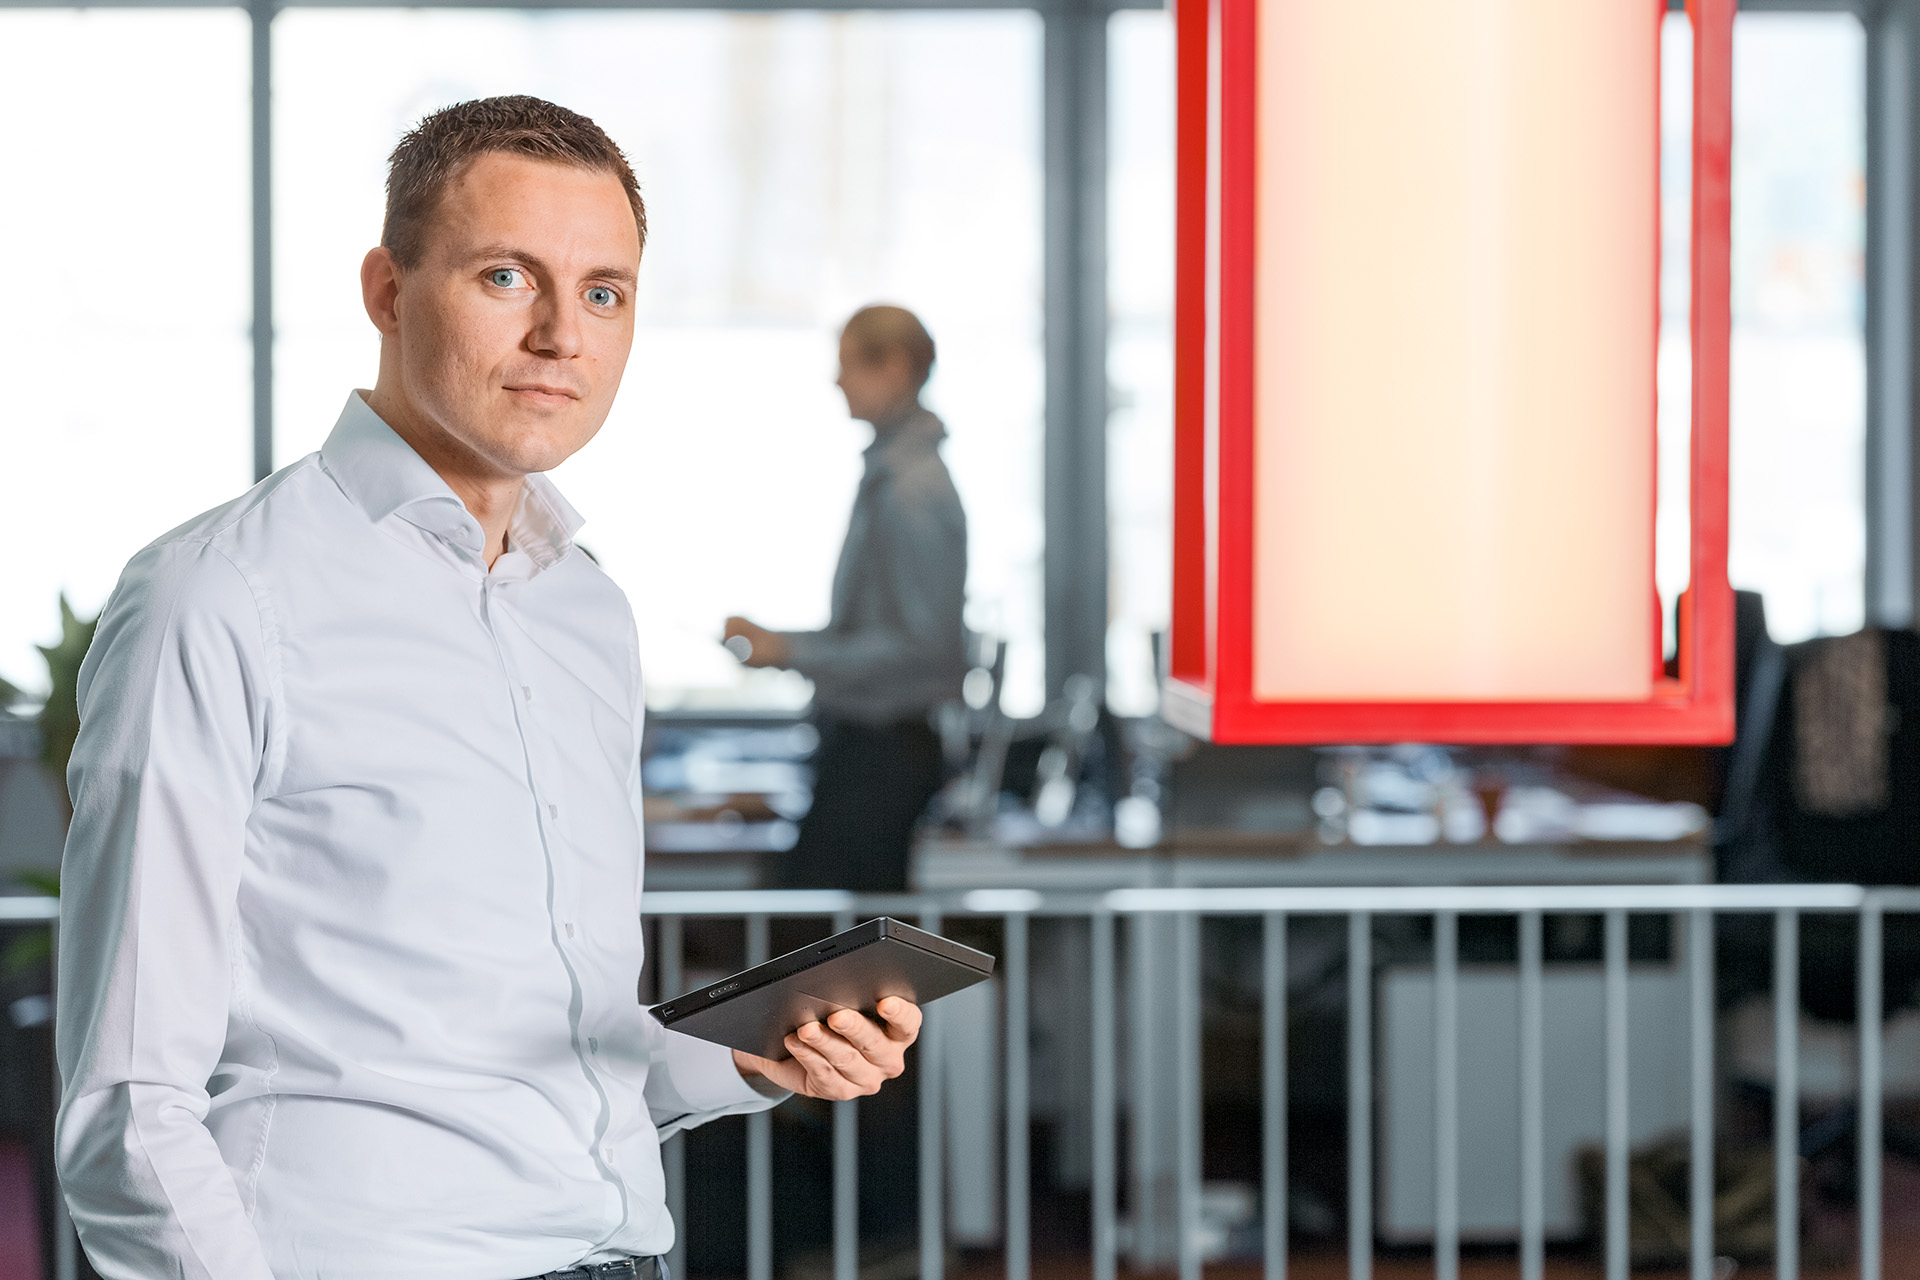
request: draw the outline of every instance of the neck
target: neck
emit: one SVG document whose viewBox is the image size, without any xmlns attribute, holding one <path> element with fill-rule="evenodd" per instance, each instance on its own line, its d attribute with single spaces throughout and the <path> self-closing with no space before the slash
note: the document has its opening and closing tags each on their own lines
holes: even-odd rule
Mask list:
<svg viewBox="0 0 1920 1280">
<path fill-rule="evenodd" d="M 508 526 L 519 502 L 525 475 L 503 470 L 427 420 L 405 398 L 392 392 L 378 384 L 367 397 L 368 406 L 438 474 L 482 527 L 484 559 L 489 569 L 505 550 Z"/>
<path fill-rule="evenodd" d="M 892 434 L 915 414 L 921 408 L 916 397 L 898 404 L 886 411 L 875 415 L 870 421 L 878 437 L 883 438 Z"/>
</svg>

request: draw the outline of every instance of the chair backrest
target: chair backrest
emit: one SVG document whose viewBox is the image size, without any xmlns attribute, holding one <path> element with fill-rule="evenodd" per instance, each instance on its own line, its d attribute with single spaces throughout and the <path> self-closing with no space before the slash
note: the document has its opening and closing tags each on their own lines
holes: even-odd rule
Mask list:
<svg viewBox="0 0 1920 1280">
<path fill-rule="evenodd" d="M 1760 785 L 1773 799 L 1781 861 L 1799 879 L 1890 885 L 1920 885 L 1920 635 L 1904 630 L 1875 630 L 1861 635 L 1818 639 L 1787 648 L 1786 680 Z"/>
</svg>

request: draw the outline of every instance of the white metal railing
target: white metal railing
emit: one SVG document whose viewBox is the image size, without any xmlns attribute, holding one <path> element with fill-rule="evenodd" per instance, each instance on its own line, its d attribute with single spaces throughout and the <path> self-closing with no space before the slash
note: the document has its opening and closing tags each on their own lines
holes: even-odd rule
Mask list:
<svg viewBox="0 0 1920 1280">
<path fill-rule="evenodd" d="M 1098 894 L 981 889 L 954 895 L 859 896 L 831 891 L 651 892 L 643 906 L 662 926 L 657 955 L 662 991 L 678 991 L 680 920 L 690 917 L 735 917 L 747 921 L 750 962 L 765 957 L 768 919 L 777 916 L 831 916 L 837 929 L 877 914 L 893 914 L 934 930 L 956 916 L 998 916 L 1006 933 L 999 969 L 1005 1033 L 1005 1269 L 1008 1280 L 1030 1278 L 1028 1106 L 1029 922 L 1035 915 L 1089 920 L 1093 1279 L 1113 1280 L 1118 1264 L 1115 920 L 1170 919 L 1173 930 L 1176 1247 L 1180 1280 L 1199 1280 L 1201 1163 L 1200 919 L 1206 915 L 1262 918 L 1262 1228 L 1266 1277 L 1284 1280 L 1287 1268 L 1286 993 L 1288 920 L 1294 916 L 1346 915 L 1348 922 L 1348 1255 L 1351 1280 L 1370 1280 L 1374 1245 L 1372 920 L 1375 915 L 1429 915 L 1434 920 L 1434 1254 L 1438 1280 L 1458 1280 L 1460 1241 L 1459 987 L 1458 922 L 1461 914 L 1514 916 L 1518 927 L 1520 1086 L 1520 1259 L 1522 1280 L 1541 1280 L 1544 1263 L 1543 917 L 1549 913 L 1598 914 L 1604 919 L 1604 1268 L 1609 1280 L 1628 1276 L 1628 915 L 1642 912 L 1684 917 L 1690 1036 L 1690 1270 L 1693 1280 L 1714 1277 L 1714 921 L 1721 914 L 1769 913 L 1774 923 L 1776 1277 L 1797 1280 L 1799 1247 L 1798 1121 L 1799 923 L 1803 913 L 1850 914 L 1859 919 L 1859 1277 L 1881 1280 L 1882 920 L 1886 913 L 1920 913 L 1920 891 L 1840 885 L 1716 886 L 1554 885 L 1121 889 Z M 942 1107 L 940 1006 L 933 1005 L 922 1034 L 919 1079 L 921 1280 L 938 1280 L 944 1270 Z M 856 1102 L 835 1103 L 833 1280 L 858 1280 Z M 764 1113 L 749 1120 L 748 1280 L 772 1280 L 770 1119 Z M 667 1144 L 669 1199 L 678 1220 L 684 1197 L 684 1162 L 676 1140 Z M 1153 1041 L 1136 1033 L 1132 1047 L 1138 1070 Z"/>
<path fill-rule="evenodd" d="M 1712 1280 L 1714 1120 L 1714 920 L 1719 914 L 1770 913 L 1774 922 L 1776 1277 L 1797 1280 L 1799 1241 L 1797 1097 L 1800 916 L 1811 912 L 1858 917 L 1859 1277 L 1881 1280 L 1882 1001 L 1883 919 L 1887 913 L 1920 913 L 1920 890 L 1833 885 L 1725 886 L 1550 886 L 1123 889 L 1094 894 L 982 889 L 956 895 L 859 896 L 835 891 L 649 892 L 643 906 L 659 928 L 655 959 L 662 992 L 681 989 L 683 919 L 729 917 L 745 921 L 748 964 L 766 960 L 772 917 L 831 917 L 837 930 L 879 913 L 908 918 L 935 932 L 952 916 L 998 916 L 1006 932 L 999 967 L 1005 1029 L 1005 1251 L 1007 1280 L 1030 1280 L 1028 1104 L 1029 921 L 1035 916 L 1087 918 L 1089 927 L 1093 1278 L 1113 1280 L 1118 1266 L 1115 920 L 1171 919 L 1174 931 L 1177 1258 L 1181 1280 L 1199 1280 L 1201 1160 L 1200 917 L 1233 916 L 1262 918 L 1263 1247 L 1267 1280 L 1286 1276 L 1286 930 L 1292 915 L 1348 917 L 1349 1272 L 1353 1280 L 1370 1280 L 1373 1251 L 1372 918 L 1377 915 L 1431 915 L 1434 927 L 1435 1268 L 1442 1280 L 1459 1274 L 1458 921 L 1461 914 L 1513 915 L 1518 925 L 1520 1060 L 1520 1255 L 1522 1280 L 1542 1280 L 1544 1248 L 1542 920 L 1546 913 L 1598 914 L 1604 917 L 1605 1059 L 1605 1269 L 1608 1280 L 1628 1277 L 1627 916 L 1634 911 L 1685 916 L 1690 1017 L 1691 1278 Z M 919 1071 L 920 1280 L 939 1280 L 945 1265 L 941 1074 Z M 833 1280 L 858 1280 L 857 1102 L 834 1105 Z M 771 1118 L 764 1111 L 747 1119 L 747 1280 L 773 1280 Z M 56 900 L 0 896 L 0 923 L 59 923 Z M 684 1218 L 684 1147 L 678 1138 L 665 1144 L 669 1201 L 677 1222 Z M 74 1239 L 60 1203 L 54 1264 L 59 1280 L 75 1275 Z M 921 1063 L 941 1061 L 942 1017 L 934 1004 L 922 1029 Z M 1153 1051 L 1151 1035 L 1133 1036 L 1135 1060 Z"/>
</svg>

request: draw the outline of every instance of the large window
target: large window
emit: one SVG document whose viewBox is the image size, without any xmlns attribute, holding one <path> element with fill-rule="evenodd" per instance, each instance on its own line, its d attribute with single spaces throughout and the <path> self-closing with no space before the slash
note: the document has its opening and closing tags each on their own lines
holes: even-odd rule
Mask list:
<svg viewBox="0 0 1920 1280">
<path fill-rule="evenodd" d="M 0 315 L 0 342 L 10 366 L 0 418 L 10 548 L 0 560 L 0 676 L 26 688 L 44 687 L 44 667 L 32 647 L 58 634 L 57 598 L 64 590 L 82 613 L 99 608 L 128 558 L 167 529 L 242 491 L 250 481 L 251 435 L 248 245 L 248 20 L 239 9 L 156 12 L 96 10 L 0 10 L 0 119 L 0 172 L 7 174 L 0 206 L 0 241 L 8 245 L 14 292 Z"/>
<path fill-rule="evenodd" d="M 379 234 L 385 156 L 405 128 L 438 105 L 509 91 L 543 95 L 592 115 L 631 155 L 649 205 L 650 235 L 639 292 L 640 328 L 618 403 L 600 437 L 554 477 L 588 521 L 580 536 L 633 599 L 655 705 L 801 705 L 808 689 L 796 676 L 742 670 L 716 643 L 724 616 L 744 612 L 773 627 L 821 626 L 869 429 L 849 421 L 834 383 L 838 325 L 861 303 L 891 300 L 919 312 L 941 353 L 927 399 L 951 429 L 945 452 L 970 517 L 970 622 L 1009 639 L 1008 701 L 1035 711 L 1042 697 L 1041 561 L 1040 24 L 1034 13 L 908 14 L 553 13 L 294 9 L 276 19 L 277 463 L 318 447 L 348 390 L 373 378 L 377 343 L 358 298 L 357 263 Z"/>
<path fill-rule="evenodd" d="M 1743 14 L 1735 29 L 1731 544 L 1728 570 L 1735 585 L 1764 593 L 1771 632 L 1782 642 L 1855 630 L 1863 623 L 1866 520 L 1864 507 L 1865 361 L 1863 336 L 1865 155 L 1864 32 L 1852 14 Z"/>
<path fill-rule="evenodd" d="M 1167 627 L 1171 577 L 1172 337 L 1174 210 L 1173 24 L 1165 12 L 1116 13 L 1109 21 L 1109 333 L 1108 514 L 1111 587 L 1107 646 L 1109 703 L 1119 714 L 1149 714 L 1158 706 L 1152 637 Z"/>
<path fill-rule="evenodd" d="M 1038 708 L 1042 685 L 1041 21 L 1033 11 L 863 13 L 292 8 L 275 19 L 276 463 L 317 447 L 348 389 L 373 377 L 375 338 L 358 306 L 355 265 L 378 233 L 384 156 L 405 127 L 434 106 L 489 92 L 542 92 L 598 117 L 634 157 L 654 215 L 634 364 L 604 435 L 557 477 L 590 520 L 582 538 L 629 590 L 640 616 L 653 695 L 659 705 L 797 705 L 805 683 L 737 668 L 712 639 L 727 612 L 795 628 L 819 624 L 866 437 L 832 390 L 835 327 L 855 305 L 886 298 L 922 312 L 943 353 L 928 397 L 953 430 L 946 449 L 971 520 L 970 621 L 1011 641 L 1007 700 L 1017 713 Z M 15 121 L 58 122 L 0 134 L 0 163 L 13 178 L 0 227 L 26 254 L 27 302 L 0 314 L 0 333 L 22 370 L 1 413 L 11 477 L 7 507 L 30 549 L 0 567 L 0 676 L 34 687 L 63 589 L 83 613 L 99 608 L 127 557 L 171 526 L 237 493 L 250 478 L 248 18 L 244 9 L 0 10 L 0 104 Z M 1742 15 L 1736 30 L 1732 578 L 1765 594 L 1775 635 L 1786 640 L 1855 628 L 1863 619 L 1863 30 L 1849 13 Z M 1166 625 L 1171 396 L 1172 40 L 1165 12 L 1117 12 L 1109 25 L 1109 695 L 1117 711 L 1141 713 L 1155 705 L 1151 637 Z M 1665 175 L 1659 579 L 1668 599 L 1685 584 L 1686 173 L 1677 161 Z M 1668 23 L 1667 145 L 1686 147 L 1686 27 Z"/>
</svg>

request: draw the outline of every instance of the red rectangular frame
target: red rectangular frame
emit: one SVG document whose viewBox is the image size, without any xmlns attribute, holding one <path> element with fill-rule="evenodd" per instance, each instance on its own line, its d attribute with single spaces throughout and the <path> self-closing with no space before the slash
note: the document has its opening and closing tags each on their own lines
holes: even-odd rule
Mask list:
<svg viewBox="0 0 1920 1280">
<path fill-rule="evenodd" d="M 1688 0 L 1694 31 L 1692 238 L 1692 337 L 1691 578 L 1680 604 L 1677 678 L 1658 675 L 1651 697 L 1633 702 L 1263 702 L 1253 697 L 1253 472 L 1256 0 L 1175 0 L 1177 79 L 1174 520 L 1172 623 L 1163 715 L 1180 727 L 1224 743 L 1346 743 L 1412 741 L 1467 743 L 1710 743 L 1730 741 L 1733 731 L 1733 599 L 1726 575 L 1730 313 L 1731 87 L 1733 0 Z M 1209 361 L 1218 362 L 1216 413 L 1207 412 Z"/>
</svg>

